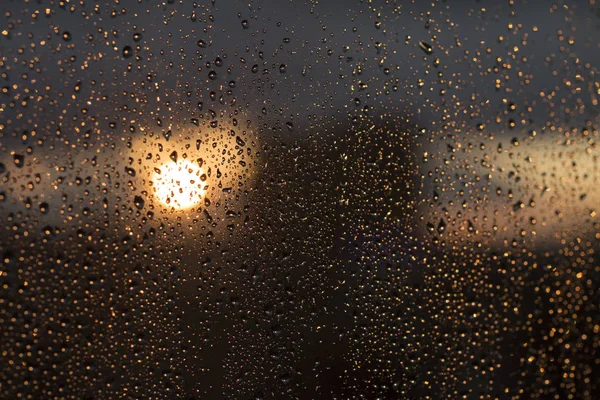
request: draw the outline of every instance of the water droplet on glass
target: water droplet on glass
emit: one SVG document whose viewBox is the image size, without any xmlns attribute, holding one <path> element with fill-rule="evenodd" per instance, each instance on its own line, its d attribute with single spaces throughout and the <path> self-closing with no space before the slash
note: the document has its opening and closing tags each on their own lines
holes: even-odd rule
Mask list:
<svg viewBox="0 0 600 400">
<path fill-rule="evenodd" d="M 134 204 L 136 208 L 142 210 L 145 204 L 145 203 L 144 199 L 141 197 L 136 195 L 134 198 Z"/>
<path fill-rule="evenodd" d="M 14 154 L 13 157 L 14 163 L 18 168 L 22 168 L 24 165 L 24 156 L 19 154 Z"/>
<path fill-rule="evenodd" d="M 419 47 L 427 54 L 431 54 L 433 51 L 433 50 L 432 46 L 428 43 L 424 41 L 420 41 L 419 43 Z"/>
<path fill-rule="evenodd" d="M 133 51 L 131 47 L 131 46 L 128 45 L 123 48 L 123 57 L 125 58 L 129 58 L 133 55 Z"/>
<path fill-rule="evenodd" d="M 49 206 L 48 203 L 44 202 L 43 202 L 39 205 L 39 209 L 42 214 L 48 214 L 49 210 Z"/>
</svg>

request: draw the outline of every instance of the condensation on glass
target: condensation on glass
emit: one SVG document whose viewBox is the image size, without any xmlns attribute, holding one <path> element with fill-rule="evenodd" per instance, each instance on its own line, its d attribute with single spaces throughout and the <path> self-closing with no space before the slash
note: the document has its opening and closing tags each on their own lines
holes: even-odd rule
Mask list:
<svg viewBox="0 0 600 400">
<path fill-rule="evenodd" d="M 598 32 L 600 9 L 595 1 L 462 2 L 213 0 L 122 1 L 26 0 L 0 3 L 0 399 L 595 399 L 599 389 L 600 180 L 599 139 L 600 58 Z"/>
</svg>

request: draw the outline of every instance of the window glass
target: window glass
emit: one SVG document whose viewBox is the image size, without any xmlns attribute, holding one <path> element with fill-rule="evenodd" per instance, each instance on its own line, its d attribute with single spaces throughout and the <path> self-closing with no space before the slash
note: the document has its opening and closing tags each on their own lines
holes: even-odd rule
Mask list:
<svg viewBox="0 0 600 400">
<path fill-rule="evenodd" d="M 168 0 L 164 1 L 4 0 L 0 8 L 0 399 L 594 399 L 598 392 L 600 197 L 598 4 L 594 1 L 417 1 Z"/>
</svg>

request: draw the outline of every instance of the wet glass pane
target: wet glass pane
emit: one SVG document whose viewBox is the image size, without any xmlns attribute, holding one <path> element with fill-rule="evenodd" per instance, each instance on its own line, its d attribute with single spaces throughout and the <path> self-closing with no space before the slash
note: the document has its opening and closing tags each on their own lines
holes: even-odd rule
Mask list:
<svg viewBox="0 0 600 400">
<path fill-rule="evenodd" d="M 600 283 L 599 17 L 597 1 L 408 1 L 168 0 L 164 1 L 2 0 L 0 8 L 0 399 L 596 399 L 599 389 Z"/>
</svg>

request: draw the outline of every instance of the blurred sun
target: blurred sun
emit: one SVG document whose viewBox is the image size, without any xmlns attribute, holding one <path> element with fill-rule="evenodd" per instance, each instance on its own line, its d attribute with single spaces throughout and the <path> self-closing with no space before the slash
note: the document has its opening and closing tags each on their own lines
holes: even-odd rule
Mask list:
<svg viewBox="0 0 600 400">
<path fill-rule="evenodd" d="M 186 160 L 175 162 L 168 162 L 155 169 L 154 178 L 154 194 L 159 202 L 168 207 L 180 210 L 187 209 L 192 207 L 199 203 L 204 195 L 206 189 L 202 180 L 204 172 L 197 166 Z"/>
</svg>

